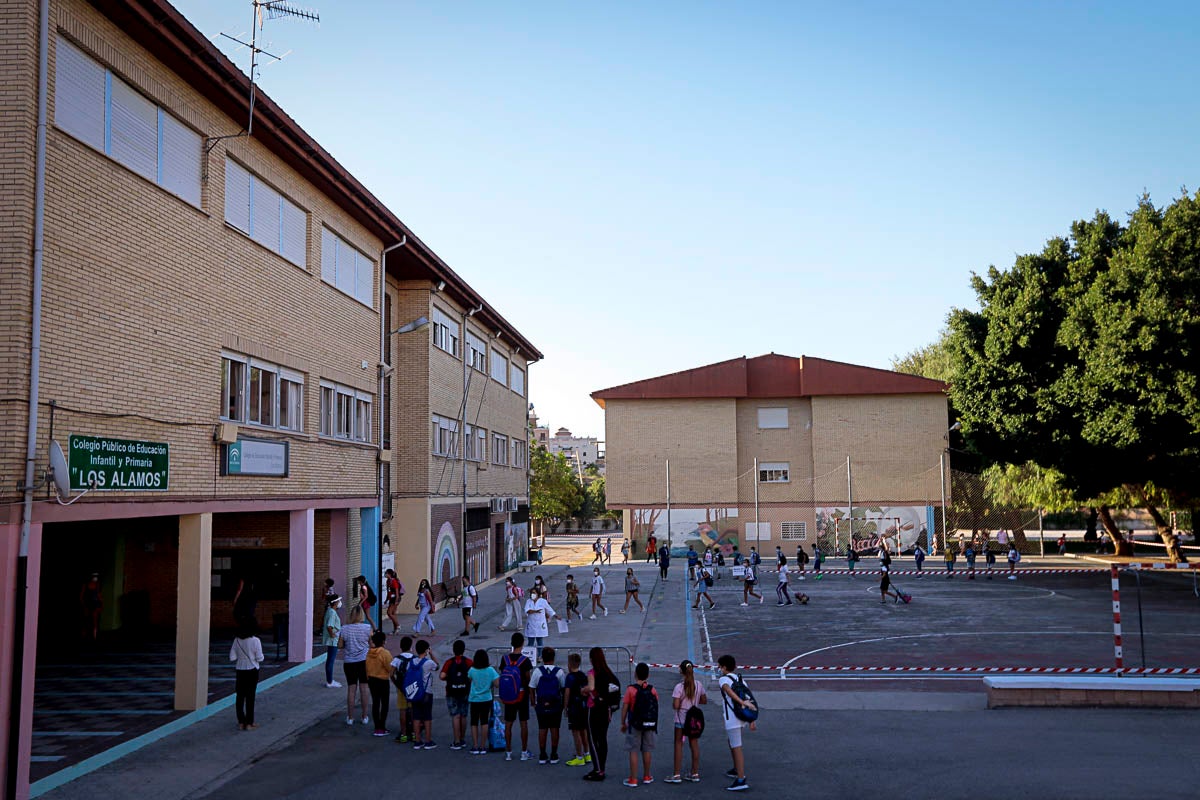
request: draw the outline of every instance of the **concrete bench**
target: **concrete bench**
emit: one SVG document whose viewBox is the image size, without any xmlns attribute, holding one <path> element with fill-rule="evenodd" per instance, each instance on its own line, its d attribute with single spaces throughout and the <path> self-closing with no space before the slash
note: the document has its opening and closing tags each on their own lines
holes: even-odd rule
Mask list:
<svg viewBox="0 0 1200 800">
<path fill-rule="evenodd" d="M 1047 675 L 1000 675 L 984 677 L 984 684 L 987 690 L 988 708 L 1035 706 L 1081 707 L 1200 708 L 1200 680 L 1187 678 L 1124 676 Z"/>
<path fill-rule="evenodd" d="M 527 572 L 537 567 L 539 562 L 535 560 L 525 561 L 519 562 L 518 566 L 521 572 Z"/>
</svg>

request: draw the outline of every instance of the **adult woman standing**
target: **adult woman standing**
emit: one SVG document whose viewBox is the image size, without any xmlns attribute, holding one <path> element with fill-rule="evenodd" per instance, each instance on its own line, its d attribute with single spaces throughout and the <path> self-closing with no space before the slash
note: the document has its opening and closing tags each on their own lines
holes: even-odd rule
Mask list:
<svg viewBox="0 0 1200 800">
<path fill-rule="evenodd" d="M 550 606 L 538 588 L 534 587 L 530 591 L 525 608 L 525 636 L 529 645 L 536 648 L 541 648 L 544 644 L 544 639 L 548 634 L 548 622 L 551 617 L 558 619 L 559 617 Z"/>
<path fill-rule="evenodd" d="M 325 670 L 327 688 L 339 688 L 343 685 L 334 679 L 333 672 L 338 650 L 338 645 L 342 623 L 338 610 L 342 605 L 340 596 L 334 594 L 329 599 L 323 622 L 322 635 L 322 642 L 327 648 Z"/>
<path fill-rule="evenodd" d="M 506 630 L 511 622 L 516 628 L 522 626 L 521 597 L 522 593 L 512 576 L 507 576 L 505 584 L 505 616 L 499 628 L 500 632 Z"/>
<path fill-rule="evenodd" d="M 608 752 L 607 735 L 613 710 L 612 700 L 619 700 L 621 687 L 619 682 L 607 664 L 603 651 L 600 647 L 592 647 L 589 652 L 589 658 L 592 668 L 588 673 L 588 682 L 583 691 L 587 698 L 588 716 L 589 744 L 594 769 L 583 776 L 584 780 L 601 781 L 605 780 L 605 770 Z"/>
<path fill-rule="evenodd" d="M 396 572 L 392 569 L 388 569 L 385 574 L 386 584 L 385 588 L 386 592 L 385 599 L 386 613 L 393 626 L 392 635 L 398 633 L 398 610 L 404 594 L 403 586 L 399 580 Z"/>
<path fill-rule="evenodd" d="M 626 598 L 624 608 L 619 612 L 624 615 L 628 609 L 631 600 L 636 603 L 641 611 L 644 612 L 644 606 L 639 599 L 638 594 L 640 587 L 640 583 L 636 577 L 631 567 L 626 570 L 625 581 L 625 590 Z"/>
<path fill-rule="evenodd" d="M 235 662 L 235 708 L 239 729 L 244 730 L 254 729 L 258 727 L 254 722 L 255 698 L 260 666 L 264 659 L 261 642 L 255 634 L 253 620 L 240 622 L 237 635 L 231 647 L 230 660 Z"/>
<path fill-rule="evenodd" d="M 339 645 L 344 651 L 343 669 L 347 686 L 347 725 L 354 724 L 354 710 L 357 693 L 362 712 L 361 719 L 363 725 L 370 723 L 368 708 L 368 678 L 366 668 L 366 661 L 370 645 L 370 638 L 373 629 L 364 619 L 364 613 L 361 607 L 351 608 L 348 622 L 340 631 Z"/>
<path fill-rule="evenodd" d="M 424 623 L 428 623 L 431 636 L 437 631 L 431 617 L 435 611 L 433 598 L 430 584 L 428 580 L 422 578 L 418 590 L 418 599 L 416 605 L 419 615 L 417 620 L 413 627 L 414 633 L 420 635 Z"/>
<path fill-rule="evenodd" d="M 694 675 L 694 664 L 685 658 L 680 664 L 681 679 L 676 685 L 672 693 L 672 704 L 674 711 L 674 773 L 665 779 L 666 783 L 679 784 L 685 779 L 691 782 L 699 782 L 699 735 L 690 736 L 685 725 L 691 708 L 707 704 L 707 698 L 704 686 L 696 681 Z M 683 740 L 688 739 L 691 753 L 691 772 L 681 776 L 683 753 Z M 703 715 L 697 707 L 697 713 L 703 721 Z"/>
</svg>

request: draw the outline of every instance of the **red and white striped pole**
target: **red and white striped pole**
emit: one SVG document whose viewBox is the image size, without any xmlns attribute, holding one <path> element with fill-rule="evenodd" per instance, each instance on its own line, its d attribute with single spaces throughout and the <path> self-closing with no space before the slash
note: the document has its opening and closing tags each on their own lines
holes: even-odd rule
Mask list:
<svg viewBox="0 0 1200 800">
<path fill-rule="evenodd" d="M 1120 598 L 1119 573 L 1117 564 L 1111 564 L 1111 576 L 1114 642 L 1115 666 L 1119 676 L 1123 671 L 1123 654 L 1120 609 Z"/>
</svg>

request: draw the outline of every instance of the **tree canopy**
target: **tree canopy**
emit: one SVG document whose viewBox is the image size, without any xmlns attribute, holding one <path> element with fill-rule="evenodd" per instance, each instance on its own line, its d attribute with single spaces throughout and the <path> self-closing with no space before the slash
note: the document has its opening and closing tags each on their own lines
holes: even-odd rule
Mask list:
<svg viewBox="0 0 1200 800">
<path fill-rule="evenodd" d="M 1049 240 L 1040 253 L 1017 256 L 1013 268 L 971 278 L 981 309 L 952 311 L 945 345 L 951 364 L 951 401 L 974 448 L 991 461 L 1013 464 L 1035 462 L 1061 476 L 1061 484 L 1076 498 L 1094 498 L 1120 491 L 1149 511 L 1165 541 L 1170 533 L 1158 508 L 1165 497 L 1186 503 L 1195 497 L 1195 475 L 1200 473 L 1200 396 L 1197 392 L 1200 357 L 1200 196 L 1184 195 L 1165 209 L 1158 209 L 1144 196 L 1123 226 L 1100 211 L 1091 220 L 1074 222 L 1068 235 Z"/>
<path fill-rule="evenodd" d="M 562 453 L 551 455 L 544 446 L 536 445 L 531 453 L 530 500 L 531 517 L 549 522 L 552 531 L 575 514 L 583 502 L 583 488 L 575 471 Z"/>
</svg>

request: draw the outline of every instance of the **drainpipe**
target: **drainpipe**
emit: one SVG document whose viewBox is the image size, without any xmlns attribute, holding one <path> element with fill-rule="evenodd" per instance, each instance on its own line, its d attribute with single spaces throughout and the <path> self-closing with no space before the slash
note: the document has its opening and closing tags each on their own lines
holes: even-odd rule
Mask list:
<svg viewBox="0 0 1200 800">
<path fill-rule="evenodd" d="M 8 751 L 5 781 L 6 796 L 15 798 L 20 767 L 17 760 L 22 722 L 22 694 L 29 541 L 33 511 L 34 479 L 38 432 L 44 232 L 47 106 L 48 90 L 49 0 L 41 0 L 39 4 L 39 43 L 35 179 L 34 233 L 32 259 L 30 368 L 27 416 L 27 442 L 20 535 L 15 586 L 14 644 L 12 656 Z"/>
<path fill-rule="evenodd" d="M 385 317 L 386 301 L 386 257 L 388 253 L 406 245 L 407 236 L 403 234 L 400 241 L 383 249 L 380 256 L 380 367 L 378 371 L 378 395 L 380 409 L 379 420 L 379 455 L 383 452 L 383 434 L 387 409 L 384 402 L 384 382 L 386 377 L 384 363 L 387 341 L 389 320 Z M 390 491 L 390 487 L 385 487 L 383 479 L 383 463 L 381 458 L 377 458 L 377 499 L 379 508 L 377 530 L 377 550 L 379 562 L 377 571 L 380 581 L 378 588 L 382 591 L 383 535 L 382 528 L 383 522 L 384 491 Z M 377 628 L 382 631 L 383 603 L 377 603 Z"/>
<path fill-rule="evenodd" d="M 468 358 L 469 344 L 467 338 L 467 320 L 483 309 L 481 304 L 464 313 L 461 333 L 460 344 L 463 367 L 463 398 L 460 413 L 460 442 L 459 451 L 461 464 L 462 482 L 461 511 L 461 562 L 463 570 L 462 575 L 469 575 L 467 569 L 466 520 L 467 492 L 466 425 L 465 421 L 468 406 L 470 377 Z"/>
</svg>

